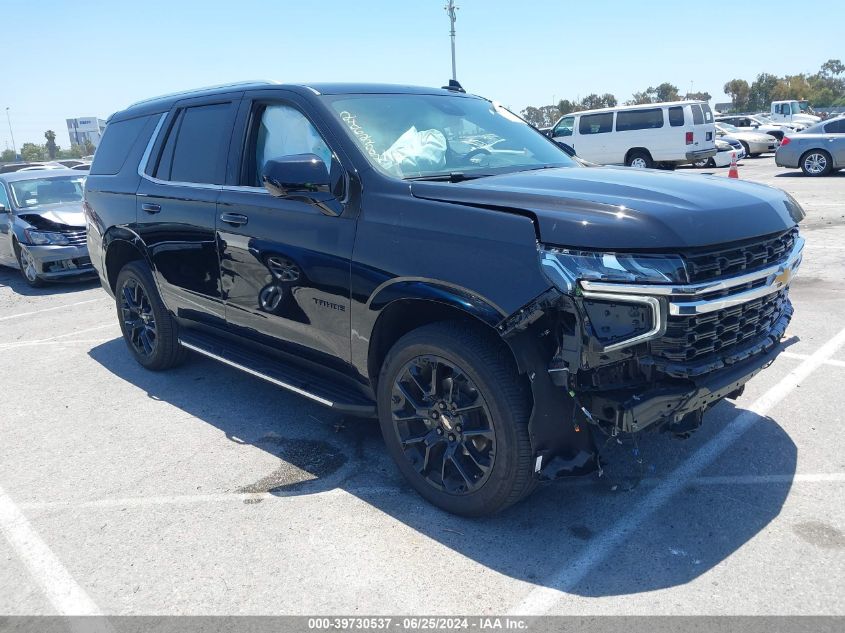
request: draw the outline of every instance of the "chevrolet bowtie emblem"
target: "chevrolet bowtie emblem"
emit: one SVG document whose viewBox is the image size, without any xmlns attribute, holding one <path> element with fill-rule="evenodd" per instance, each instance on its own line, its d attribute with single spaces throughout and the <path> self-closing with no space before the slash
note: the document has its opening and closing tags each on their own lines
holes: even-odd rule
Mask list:
<svg viewBox="0 0 845 633">
<path fill-rule="evenodd" d="M 776 275 L 774 281 L 776 286 L 786 286 L 790 281 L 793 275 L 793 272 L 791 268 L 785 268 Z"/>
</svg>

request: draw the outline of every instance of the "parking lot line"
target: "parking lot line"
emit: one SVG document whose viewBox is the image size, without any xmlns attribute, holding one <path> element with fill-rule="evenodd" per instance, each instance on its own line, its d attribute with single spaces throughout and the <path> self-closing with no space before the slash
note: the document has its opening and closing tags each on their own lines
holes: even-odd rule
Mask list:
<svg viewBox="0 0 845 633">
<path fill-rule="evenodd" d="M 98 297 L 98 298 L 67 304 L 60 305 L 28 312 L 16 314 L 0 317 L 0 321 L 4 321 L 23 317 L 36 315 L 42 313 L 78 306 L 95 302 L 102 301 L 109 297 Z"/>
<path fill-rule="evenodd" d="M 509 612 L 514 615 L 544 615 L 553 607 L 563 593 L 570 592 L 629 535 L 687 485 L 695 476 L 712 463 L 727 449 L 755 424 L 759 416 L 764 416 L 787 396 L 804 380 L 834 355 L 845 343 L 845 329 L 842 329 L 753 403 L 748 409 L 738 415 L 718 434 L 707 444 L 698 449 L 693 455 L 644 497 L 640 505 L 601 533 L 586 546 L 582 554 L 546 579 L 542 585 L 536 586 Z"/>
<path fill-rule="evenodd" d="M 21 341 L 10 343 L 0 344 L 0 350 L 10 349 L 48 343 L 70 337 L 115 326 L 117 322 L 110 322 L 105 324 L 71 332 L 47 338 L 28 341 Z"/>
<path fill-rule="evenodd" d="M 42 589 L 52 605 L 60 615 L 101 615 L 100 610 L 87 594 L 76 582 L 58 559 L 32 528 L 24 515 L 0 486 L 0 529 L 13 549 L 24 563 L 33 578 Z"/>
<path fill-rule="evenodd" d="M 804 360 L 809 359 L 810 355 L 791 352 L 782 352 L 780 356 L 797 360 Z M 824 360 L 824 365 L 830 366 L 841 367 L 845 367 L 845 361 L 836 360 L 834 359 L 830 359 L 825 361 Z"/>
</svg>

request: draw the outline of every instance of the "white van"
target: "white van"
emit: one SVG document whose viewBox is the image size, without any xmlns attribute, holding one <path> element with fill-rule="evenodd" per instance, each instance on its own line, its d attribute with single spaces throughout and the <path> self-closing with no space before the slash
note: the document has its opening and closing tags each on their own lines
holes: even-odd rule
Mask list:
<svg viewBox="0 0 845 633">
<path fill-rule="evenodd" d="M 552 128 L 550 135 L 556 142 L 569 146 L 580 158 L 599 164 L 622 164 L 635 167 L 667 167 L 704 160 L 716 154 L 713 114 L 708 104 L 700 101 L 680 101 L 609 108 L 577 112 L 563 116 Z"/>
</svg>

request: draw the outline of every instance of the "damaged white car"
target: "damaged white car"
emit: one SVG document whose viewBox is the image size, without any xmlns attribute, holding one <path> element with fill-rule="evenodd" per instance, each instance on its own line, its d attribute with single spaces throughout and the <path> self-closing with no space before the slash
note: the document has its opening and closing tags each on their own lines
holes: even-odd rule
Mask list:
<svg viewBox="0 0 845 633">
<path fill-rule="evenodd" d="M 0 175 L 0 265 L 19 268 L 26 283 L 34 287 L 42 286 L 45 281 L 96 275 L 88 255 L 82 197 L 85 176 L 70 169 L 57 170 L 22 171 Z"/>
</svg>

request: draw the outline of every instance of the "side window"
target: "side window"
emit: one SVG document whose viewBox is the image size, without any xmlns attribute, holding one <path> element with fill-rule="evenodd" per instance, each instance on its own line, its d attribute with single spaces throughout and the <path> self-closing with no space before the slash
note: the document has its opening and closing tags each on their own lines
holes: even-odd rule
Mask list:
<svg viewBox="0 0 845 633">
<path fill-rule="evenodd" d="M 553 137 L 558 137 L 573 136 L 574 119 L 573 115 L 563 118 L 556 126 L 552 134 Z"/>
<path fill-rule="evenodd" d="M 604 113 L 600 114 L 586 115 L 580 117 L 579 128 L 579 134 L 584 135 L 606 133 L 611 132 L 613 121 L 613 113 Z"/>
<path fill-rule="evenodd" d="M 670 126 L 676 127 L 679 126 L 683 126 L 685 122 L 684 114 L 684 110 L 682 106 L 673 106 L 668 108 L 668 114 Z"/>
<path fill-rule="evenodd" d="M 842 120 L 833 121 L 824 125 L 824 129 L 825 133 L 845 133 L 845 119 L 840 119 Z"/>
<path fill-rule="evenodd" d="M 697 103 L 690 106 L 692 112 L 693 120 L 693 125 L 704 124 L 704 118 L 701 107 Z"/>
<path fill-rule="evenodd" d="M 95 153 L 89 173 L 93 175 L 113 175 L 119 173 L 124 164 L 130 151 L 150 117 L 146 116 L 127 120 L 109 123 L 106 127 L 103 137 Z"/>
<path fill-rule="evenodd" d="M 701 106 L 704 115 L 705 123 L 713 123 L 713 116 L 711 108 L 706 103 Z"/>
<path fill-rule="evenodd" d="M 663 108 L 647 108 L 649 109 L 628 110 L 618 111 L 616 119 L 616 131 L 624 131 L 661 128 L 664 123 L 663 112 Z"/>
<path fill-rule="evenodd" d="M 324 162 L 328 170 L 332 169 L 332 152 L 315 127 L 298 109 L 287 105 L 274 104 L 263 106 L 258 121 L 258 126 L 254 133 L 254 181 L 246 184 L 259 185 L 264 166 L 268 160 L 285 156 L 310 153 L 319 156 Z"/>
<path fill-rule="evenodd" d="M 10 202 L 4 186 L 1 182 L 0 185 L 0 205 L 4 206 L 7 212 L 11 209 Z"/>
<path fill-rule="evenodd" d="M 172 125 L 154 174 L 158 179 L 180 182 L 217 184 L 222 184 L 222 157 L 228 146 L 231 103 L 225 103 L 190 107 L 186 108 L 178 113 Z"/>
</svg>

